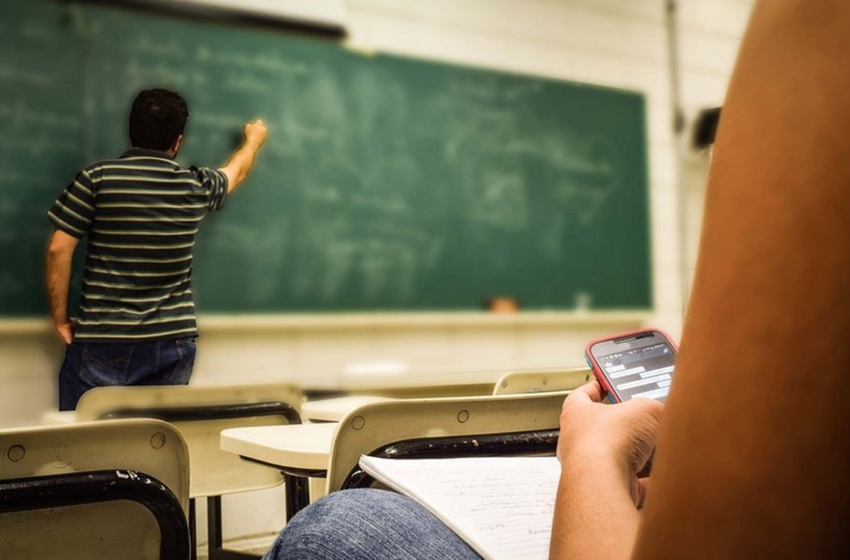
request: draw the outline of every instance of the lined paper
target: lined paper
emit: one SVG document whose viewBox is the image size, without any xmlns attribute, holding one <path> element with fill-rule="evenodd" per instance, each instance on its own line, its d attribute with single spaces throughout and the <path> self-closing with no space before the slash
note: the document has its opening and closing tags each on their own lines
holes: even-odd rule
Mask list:
<svg viewBox="0 0 850 560">
<path fill-rule="evenodd" d="M 555 457 L 503 457 L 436 459 L 382 459 L 363 455 L 359 463 L 365 471 L 391 488 L 416 500 L 438 517 L 482 556 L 489 560 L 515 559 L 524 560 L 544 560 L 548 558 L 549 544 L 560 466 Z"/>
</svg>

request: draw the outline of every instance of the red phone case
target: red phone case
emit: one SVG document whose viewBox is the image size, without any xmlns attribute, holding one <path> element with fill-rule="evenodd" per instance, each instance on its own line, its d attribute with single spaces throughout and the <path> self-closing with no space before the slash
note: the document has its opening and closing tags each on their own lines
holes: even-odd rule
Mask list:
<svg viewBox="0 0 850 560">
<path fill-rule="evenodd" d="M 645 328 L 596 339 L 588 343 L 585 348 L 585 357 L 595 377 L 604 391 L 609 395 L 610 399 L 614 402 L 621 402 L 611 388 L 597 361 L 593 356 L 590 350 L 597 343 L 609 341 L 648 332 L 656 332 L 662 334 L 673 349 L 678 355 L 678 347 L 675 342 L 669 334 L 661 329 L 653 328 Z"/>
</svg>

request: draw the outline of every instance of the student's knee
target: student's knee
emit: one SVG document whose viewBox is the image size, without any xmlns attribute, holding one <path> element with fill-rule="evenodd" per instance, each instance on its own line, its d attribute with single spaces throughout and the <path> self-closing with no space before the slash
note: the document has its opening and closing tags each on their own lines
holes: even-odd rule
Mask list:
<svg viewBox="0 0 850 560">
<path fill-rule="evenodd" d="M 263 560 L 319 559 L 366 558 L 370 554 L 362 537 L 373 530 L 382 530 L 375 525 L 388 521 L 390 514 L 387 509 L 399 514 L 406 498 L 391 492 L 369 489 L 354 489 L 332 493 L 301 511 L 289 522 Z"/>
<path fill-rule="evenodd" d="M 478 558 L 475 554 L 448 528 L 413 500 L 392 492 L 370 489 L 356 489 L 333 493 L 300 512 L 289 523 L 265 557 L 266 560 L 357 559 L 361 560 L 402 557 L 411 558 Z"/>
</svg>

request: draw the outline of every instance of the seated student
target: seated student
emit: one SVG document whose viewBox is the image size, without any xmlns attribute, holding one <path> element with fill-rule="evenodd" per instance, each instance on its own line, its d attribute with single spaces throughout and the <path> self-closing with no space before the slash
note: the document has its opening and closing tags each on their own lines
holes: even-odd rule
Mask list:
<svg viewBox="0 0 850 560">
<path fill-rule="evenodd" d="M 850 428 L 850 343 L 850 136 L 846 133 L 850 115 L 850 1 L 762 0 L 756 3 L 725 103 L 709 182 L 699 263 L 672 391 L 666 405 L 641 400 L 603 407 L 595 382 L 573 393 L 564 403 L 559 450 L 562 470 L 551 543 L 551 558 L 634 559 L 850 558 Z M 269 558 L 467 558 L 475 556 L 444 527 L 406 499 L 377 491 L 357 493 L 339 492 L 301 512 L 269 553 Z M 635 475 L 658 442 L 648 499 L 640 515 L 648 484 Z"/>
</svg>

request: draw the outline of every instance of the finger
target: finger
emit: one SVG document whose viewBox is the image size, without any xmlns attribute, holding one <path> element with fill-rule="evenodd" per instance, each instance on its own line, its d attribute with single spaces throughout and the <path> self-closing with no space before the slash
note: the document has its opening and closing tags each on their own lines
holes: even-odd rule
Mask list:
<svg viewBox="0 0 850 560">
<path fill-rule="evenodd" d="M 654 456 L 655 452 L 654 447 L 649 453 L 642 465 L 638 464 L 636 467 L 638 471 L 636 475 L 640 478 L 642 478 L 650 476 L 652 468 L 654 461 Z"/>
<path fill-rule="evenodd" d="M 602 390 L 597 380 L 595 379 L 573 390 L 568 399 L 583 401 L 601 402 L 603 397 Z"/>
<path fill-rule="evenodd" d="M 637 509 L 643 509 L 647 495 L 648 494 L 650 478 L 646 477 L 644 478 L 638 478 L 638 494 L 636 504 Z"/>
</svg>

